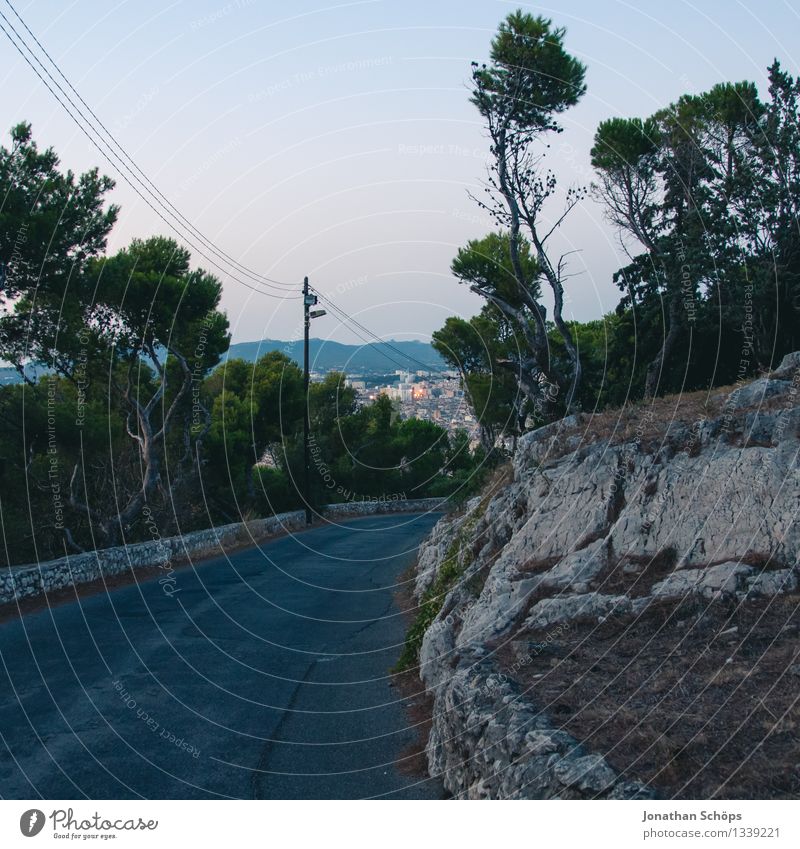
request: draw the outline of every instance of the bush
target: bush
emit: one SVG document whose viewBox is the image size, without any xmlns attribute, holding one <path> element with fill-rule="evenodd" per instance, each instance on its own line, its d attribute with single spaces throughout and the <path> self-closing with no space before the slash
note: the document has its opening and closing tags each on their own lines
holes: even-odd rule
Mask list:
<svg viewBox="0 0 800 849">
<path fill-rule="evenodd" d="M 285 512 L 301 508 L 303 504 L 299 494 L 284 471 L 273 467 L 259 466 L 254 469 L 254 480 L 256 492 L 256 496 L 262 515 Z"/>
</svg>

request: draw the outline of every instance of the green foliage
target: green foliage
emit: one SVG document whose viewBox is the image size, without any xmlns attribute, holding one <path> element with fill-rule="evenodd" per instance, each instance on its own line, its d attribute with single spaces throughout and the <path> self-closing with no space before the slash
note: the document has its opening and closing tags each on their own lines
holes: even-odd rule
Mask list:
<svg viewBox="0 0 800 849">
<path fill-rule="evenodd" d="M 462 552 L 465 548 L 469 531 L 475 526 L 473 521 L 461 529 L 447 551 L 438 569 L 435 580 L 422 596 L 415 618 L 407 633 L 403 649 L 394 671 L 403 672 L 417 667 L 419 663 L 419 654 L 425 634 L 441 611 L 447 595 L 457 584 L 466 569 Z"/>
<path fill-rule="evenodd" d="M 565 270 L 565 256 L 555 257 L 548 242 L 572 209 L 585 197 L 585 190 L 577 186 L 567 189 L 565 207 L 554 215 L 548 208 L 556 193 L 557 177 L 545 164 L 547 134 L 562 132 L 557 117 L 585 94 L 585 66 L 564 50 L 565 29 L 553 28 L 551 20 L 517 10 L 504 18 L 492 43 L 489 65 L 473 63 L 472 103 L 479 109 L 490 143 L 487 196 L 478 201 L 503 230 L 460 252 L 453 264 L 453 273 L 502 313 L 518 337 L 518 354 L 507 361 L 534 420 L 546 421 L 559 415 L 561 407 L 573 409 L 582 378 L 579 359 L 563 315 Z M 546 280 L 553 297 L 553 319 L 570 357 L 567 371 L 556 371 L 548 352 L 546 319 L 547 311 L 540 299 L 539 277 Z M 520 409 L 518 419 L 525 419 Z"/>
<path fill-rule="evenodd" d="M 372 403 L 358 407 L 353 389 L 346 386 L 343 373 L 329 373 L 323 381 L 309 385 L 311 494 L 312 506 L 321 507 L 327 503 L 359 500 L 420 498 L 431 494 L 446 494 L 468 484 L 477 459 L 460 435 L 457 456 L 445 431 L 436 424 L 411 419 L 402 422 L 388 396 L 382 395 Z M 259 514 L 272 510 L 301 508 L 305 473 L 302 434 L 303 398 L 302 373 L 285 355 L 272 351 L 253 364 L 234 359 L 222 364 L 206 381 L 203 394 L 212 410 L 212 424 L 204 448 L 204 481 L 208 500 L 215 510 L 245 510 Z"/>
<path fill-rule="evenodd" d="M 591 157 L 599 178 L 597 192 L 612 223 L 642 251 L 614 276 L 623 296 L 618 312 L 624 317 L 621 331 L 635 321 L 638 362 L 645 364 L 644 394 L 708 387 L 744 378 L 766 369 L 800 344 L 797 315 L 800 298 L 800 240 L 797 227 L 800 191 L 800 83 L 784 72 L 776 61 L 769 70 L 770 102 L 761 103 L 754 83 L 722 83 L 699 95 L 686 95 L 646 119 L 611 119 L 599 125 Z M 630 370 L 634 394 L 640 392 L 641 370 L 638 365 Z M 629 346 L 627 360 L 635 359 Z"/>
<path fill-rule="evenodd" d="M 430 586 L 423 594 L 413 622 L 407 632 L 403 650 L 394 671 L 403 672 L 418 666 L 420 651 L 425 634 L 441 611 L 447 596 L 459 583 L 470 564 L 471 541 L 473 532 L 488 503 L 490 495 L 485 494 L 482 502 L 475 511 L 473 516 L 465 521 L 456 534 L 437 570 L 436 577 Z"/>
<path fill-rule="evenodd" d="M 82 309 L 73 295 L 90 261 L 104 250 L 107 236 L 117 217 L 118 207 L 106 204 L 106 194 L 113 188 L 114 182 L 93 169 L 77 177 L 72 171 L 60 171 L 58 157 L 52 149 L 41 152 L 33 139 L 30 124 L 22 123 L 11 129 L 11 147 L 0 147 L 0 301 L 6 307 L 0 321 L 0 358 L 10 361 L 20 372 L 27 361 L 36 360 L 61 362 L 60 348 L 69 348 L 82 323 Z M 88 336 L 82 344 L 85 350 L 95 347 L 94 340 Z"/>
<path fill-rule="evenodd" d="M 551 20 L 517 10 L 509 14 L 500 25 L 491 45 L 491 65 L 474 65 L 473 75 L 477 84 L 472 100 L 484 116 L 500 113 L 508 115 L 513 124 L 524 129 L 543 130 L 557 128 L 553 116 L 576 104 L 585 91 L 585 67 L 563 49 L 564 28 L 553 28 Z"/>
<path fill-rule="evenodd" d="M 527 304 L 512 266 L 508 233 L 493 232 L 482 238 L 469 241 L 465 247 L 459 249 L 451 265 L 452 272 L 457 279 L 472 287 L 477 287 L 483 292 L 500 298 L 519 310 Z M 520 236 L 518 240 L 518 258 L 528 296 L 537 299 L 540 295 L 540 287 L 538 282 L 539 268 L 537 261 L 531 254 L 530 244 Z"/>
<path fill-rule="evenodd" d="M 36 293 L 43 294 L 62 294 L 72 277 L 81 271 L 88 259 L 104 251 L 107 236 L 117 218 L 118 208 L 113 205 L 105 207 L 105 195 L 115 186 L 111 178 L 100 176 L 96 168 L 77 177 L 73 172 L 59 170 L 59 159 L 53 150 L 40 151 L 32 137 L 31 124 L 21 123 L 11 129 L 11 146 L 0 148 L 0 299 Z"/>
<path fill-rule="evenodd" d="M 628 119 L 615 117 L 604 121 L 599 125 L 591 152 L 592 165 L 596 168 L 608 171 L 624 171 L 629 169 L 632 175 L 638 169 L 642 169 L 657 153 L 660 141 L 658 124 L 654 118 L 643 120 L 638 118 Z"/>
<path fill-rule="evenodd" d="M 353 414 L 356 408 L 356 394 L 354 390 L 346 385 L 346 374 L 339 372 L 329 372 L 321 382 L 311 384 L 309 388 L 309 409 L 310 421 L 312 429 L 329 430 L 333 428 L 340 419 Z"/>
<path fill-rule="evenodd" d="M 297 365 L 281 352 L 270 352 L 252 364 L 243 360 L 228 360 L 217 368 L 204 382 L 202 397 L 211 414 L 211 423 L 204 447 L 205 464 L 204 468 L 207 496 L 215 511 L 233 521 L 235 515 L 264 506 L 265 491 L 259 488 L 255 475 L 267 454 L 278 453 L 270 459 L 275 464 L 281 460 L 280 447 L 285 439 L 293 437 L 302 426 L 303 404 L 303 375 Z M 276 481 L 269 481 L 270 485 L 278 487 L 274 493 L 275 500 L 292 508 L 299 506 L 297 498 L 293 499 L 281 491 Z M 265 472 L 261 479 L 266 482 L 269 475 Z"/>
<path fill-rule="evenodd" d="M 254 472 L 258 513 L 265 516 L 297 509 L 301 506 L 298 494 L 284 471 L 278 468 L 260 465 L 256 467 Z"/>
<path fill-rule="evenodd" d="M 160 348 L 176 357 L 193 360 L 192 364 L 202 375 L 217 363 L 229 344 L 227 319 L 217 311 L 221 294 L 221 283 L 217 278 L 201 269 L 190 269 L 190 252 L 171 238 L 153 237 L 146 240 L 134 239 L 130 245 L 113 256 L 90 262 L 83 292 L 89 325 L 98 325 L 109 343 L 128 356 L 146 355 L 155 361 Z"/>
<path fill-rule="evenodd" d="M 101 392 L 84 393 L 71 381 L 53 375 L 45 377 L 33 386 L 24 384 L 0 387 L 0 511 L 3 523 L 4 544 L 0 552 L 0 563 L 32 562 L 65 554 L 65 528 L 69 528 L 74 538 L 88 546 L 92 540 L 90 520 L 84 512 L 75 510 L 69 506 L 70 481 L 76 464 L 81 470 L 81 484 L 92 502 L 113 505 L 117 497 L 115 489 L 126 477 L 134 459 L 124 427 L 124 418 Z M 114 457 L 117 482 L 111 472 L 110 457 Z"/>
<path fill-rule="evenodd" d="M 426 497 L 441 479 L 449 475 L 446 465 L 450 444 L 446 431 L 434 423 L 413 419 L 401 421 L 388 397 L 382 394 L 372 403 L 338 418 L 335 429 L 328 432 L 314 431 L 313 476 L 317 486 L 317 497 L 322 501 L 342 501 L 387 498 L 401 499 Z"/>
<path fill-rule="evenodd" d="M 620 313 L 611 313 L 598 320 L 583 323 L 575 321 L 569 324 L 581 357 L 584 379 L 578 399 L 580 408 L 585 411 L 593 411 L 622 405 L 629 399 L 632 391 L 638 395 L 644 378 L 644 364 L 636 355 L 647 340 L 639 340 L 638 346 L 635 326 L 631 319 L 631 311 Z M 560 334 L 552 328 L 548 334 L 551 354 L 557 363 L 568 359 Z"/>
<path fill-rule="evenodd" d="M 484 451 L 490 452 L 502 436 L 516 436 L 522 429 L 528 407 L 518 385 L 513 365 L 520 357 L 525 344 L 514 324 L 492 305 L 486 305 L 479 314 L 468 321 L 457 317 L 449 317 L 442 328 L 432 335 L 432 345 L 451 366 L 460 372 L 462 385 L 481 429 L 481 441 Z"/>
</svg>

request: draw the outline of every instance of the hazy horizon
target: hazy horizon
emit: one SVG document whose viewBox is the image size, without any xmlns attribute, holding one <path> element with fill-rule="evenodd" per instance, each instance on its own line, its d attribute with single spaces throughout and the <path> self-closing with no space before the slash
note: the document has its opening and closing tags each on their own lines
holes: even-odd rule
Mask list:
<svg viewBox="0 0 800 849">
<path fill-rule="evenodd" d="M 598 121 L 614 115 L 647 115 L 687 92 L 699 92 L 722 80 L 752 79 L 764 93 L 766 68 L 776 56 L 795 75 L 799 69 L 781 38 L 798 27 L 798 12 L 787 3 L 717 2 L 665 4 L 570 0 L 558 6 L 497 2 L 392 3 L 369 0 L 325 6 L 300 1 L 289 15 L 257 0 L 162 4 L 73 2 L 54 15 L 52 5 L 34 1 L 16 8 L 79 92 L 159 189 L 210 239 L 242 264 L 299 290 L 304 274 L 348 313 L 385 338 L 427 340 L 449 315 L 473 316 L 482 303 L 449 275 L 449 263 L 459 246 L 493 228 L 466 193 L 480 191 L 488 146 L 468 93 L 471 60 L 484 60 L 498 22 L 513 8 L 544 14 L 567 28 L 566 47 L 586 64 L 588 91 L 582 102 L 563 116 L 564 133 L 553 140 L 550 159 L 564 186 L 592 180 L 588 153 Z M 6 64 L 3 83 L 4 144 L 12 124 L 30 120 L 39 145 L 55 147 L 65 166 L 79 172 L 95 165 L 118 180 L 112 199 L 123 207 L 108 248 L 115 251 L 137 236 L 171 232 L 90 144 L 4 37 Z M 568 221 L 560 238 L 563 251 L 574 250 L 565 317 L 587 320 L 614 309 L 620 297 L 610 278 L 626 259 L 599 206 L 588 198 Z M 300 302 L 267 299 L 220 273 L 234 342 L 296 338 L 300 327 Z M 353 344 L 360 341 L 331 316 L 314 323 L 314 336 Z M 195 252 L 195 263 L 217 272 Z"/>
</svg>

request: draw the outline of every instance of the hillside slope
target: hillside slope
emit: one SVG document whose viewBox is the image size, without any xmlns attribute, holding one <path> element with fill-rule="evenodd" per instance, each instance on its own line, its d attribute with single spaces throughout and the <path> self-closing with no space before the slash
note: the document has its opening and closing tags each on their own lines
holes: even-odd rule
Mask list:
<svg viewBox="0 0 800 849">
<path fill-rule="evenodd" d="M 421 548 L 415 589 L 426 628 L 421 641 L 419 674 L 435 698 L 433 724 L 427 750 L 429 767 L 454 795 L 473 798 L 796 797 L 800 791 L 798 764 L 798 601 L 800 401 L 800 354 L 792 354 L 772 376 L 710 397 L 693 394 L 598 416 L 574 416 L 523 437 L 506 484 L 469 503 L 465 512 L 443 518 Z"/>
<path fill-rule="evenodd" d="M 309 343 L 311 369 L 323 372 L 331 370 L 345 371 L 350 374 L 363 373 L 392 373 L 399 368 L 414 371 L 425 368 L 436 370 L 446 368 L 446 364 L 430 344 L 417 340 L 391 341 L 391 347 L 384 343 L 350 345 L 312 337 Z M 266 339 L 260 341 L 233 343 L 224 358 L 241 358 L 247 361 L 254 361 L 272 351 L 280 351 L 302 366 L 303 340 L 285 341 Z"/>
</svg>

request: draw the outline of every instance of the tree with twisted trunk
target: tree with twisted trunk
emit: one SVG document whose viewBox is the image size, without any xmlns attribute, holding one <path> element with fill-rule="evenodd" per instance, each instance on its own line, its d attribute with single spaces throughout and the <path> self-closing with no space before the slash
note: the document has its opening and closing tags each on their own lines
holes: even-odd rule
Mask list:
<svg viewBox="0 0 800 849">
<path fill-rule="evenodd" d="M 518 326 L 526 342 L 526 357 L 519 362 L 520 387 L 546 418 L 552 415 L 561 386 L 568 386 L 564 406 L 568 411 L 574 407 L 582 378 L 579 353 L 563 315 L 567 254 L 554 258 L 549 241 L 585 193 L 581 188 L 567 191 L 564 205 L 549 224 L 545 224 L 544 210 L 556 193 L 557 180 L 544 164 L 545 138 L 562 130 L 555 117 L 577 102 L 585 91 L 585 67 L 563 49 L 565 29 L 552 27 L 552 21 L 516 10 L 502 22 L 491 45 L 490 64 L 473 64 L 472 101 L 482 116 L 492 146 L 486 199 L 475 199 L 508 234 L 508 251 L 517 305 L 497 292 L 476 289 Z M 551 362 L 547 337 L 547 315 L 538 293 L 539 279 L 546 281 L 553 294 L 553 320 L 562 337 L 570 362 L 572 375 L 559 375 Z M 532 278 L 523 261 L 524 244 L 529 244 L 536 263 L 536 275 Z"/>
<path fill-rule="evenodd" d="M 190 269 L 190 252 L 169 238 L 155 237 L 136 241 L 113 256 L 90 261 L 85 270 L 60 292 L 28 303 L 28 314 L 18 313 L 34 331 L 28 332 L 27 345 L 29 358 L 79 385 L 94 398 L 105 392 L 109 417 L 120 410 L 137 462 L 130 467 L 111 456 L 115 493 L 111 503 L 90 503 L 82 450 L 70 476 L 68 504 L 90 520 L 95 538 L 107 545 L 117 544 L 146 507 L 166 525 L 177 508 L 173 498 L 186 477 L 199 470 L 201 442 L 211 423 L 199 390 L 200 383 L 228 346 L 227 318 L 218 310 L 222 284 L 206 271 Z"/>
</svg>

